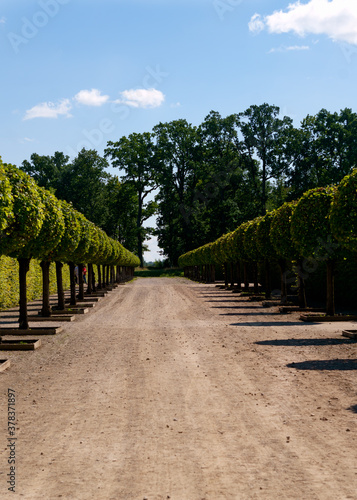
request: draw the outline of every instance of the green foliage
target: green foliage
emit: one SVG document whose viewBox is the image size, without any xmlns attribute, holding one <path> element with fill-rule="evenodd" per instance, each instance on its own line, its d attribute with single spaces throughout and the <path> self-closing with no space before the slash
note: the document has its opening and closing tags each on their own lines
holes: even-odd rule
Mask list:
<svg viewBox="0 0 357 500">
<path fill-rule="evenodd" d="M 338 245 L 331 232 L 330 221 L 330 216 L 331 204 L 336 188 L 331 186 L 312 189 L 305 193 L 298 201 L 293 211 L 291 218 L 291 230 L 292 240 L 298 249 L 300 254 L 305 257 L 312 257 L 323 260 L 332 258 Z"/>
<path fill-rule="evenodd" d="M 26 174 L 10 164 L 4 164 L 5 173 L 11 184 L 12 194 L 14 202 L 13 207 L 14 216 L 11 221 L 1 235 L 0 242 L 0 254 L 16 256 L 29 241 L 37 237 L 41 229 L 45 216 L 45 207 L 42 202 L 38 187 L 33 179 Z"/>
<path fill-rule="evenodd" d="M 19 302 L 19 266 L 17 260 L 3 255 L 0 259 L 0 281 L 1 285 L 0 290 L 0 309 L 4 309 L 17 306 Z M 28 300 L 34 300 L 40 298 L 42 294 L 42 273 L 39 261 L 32 259 L 30 265 L 30 269 L 27 276 L 27 296 Z M 56 274 L 55 265 L 51 263 L 50 270 L 50 293 L 56 293 Z M 69 289 L 70 283 L 68 266 L 64 266 L 63 271 L 63 281 L 65 289 Z"/>
<path fill-rule="evenodd" d="M 21 258 L 35 258 L 47 261 L 51 260 L 51 254 L 60 242 L 65 229 L 65 223 L 61 208 L 61 204 L 57 198 L 48 191 L 38 186 L 38 189 L 41 201 L 45 208 L 45 216 L 40 231 L 36 237 L 32 239 L 19 251 L 17 256 Z"/>
<path fill-rule="evenodd" d="M 259 254 L 263 256 L 266 259 L 272 260 L 278 258 L 274 247 L 270 239 L 271 224 L 274 218 L 275 212 L 267 212 L 267 214 L 261 218 L 258 224 L 256 235 L 256 244 Z"/>
<path fill-rule="evenodd" d="M 263 217 L 257 217 L 248 223 L 245 229 L 244 238 L 244 248 L 249 260 L 256 262 L 261 261 L 262 257 L 261 253 L 259 252 L 258 245 L 257 233 L 259 225 Z"/>
<path fill-rule="evenodd" d="M 0 236 L 2 233 L 12 221 L 14 216 L 13 211 L 13 201 L 12 188 L 9 180 L 6 175 L 6 172 L 0 156 Z"/>
<path fill-rule="evenodd" d="M 330 218 L 332 232 L 335 238 L 345 247 L 353 252 L 357 252 L 357 168 L 351 174 L 344 177 L 338 187 L 332 200 L 332 204 Z"/>
<path fill-rule="evenodd" d="M 296 260 L 299 256 L 299 252 L 291 237 L 291 216 L 296 202 L 286 202 L 279 208 L 274 211 L 270 231 L 270 241 L 279 257 L 289 260 Z"/>
<path fill-rule="evenodd" d="M 77 247 L 80 239 L 80 225 L 76 213 L 71 204 L 70 204 L 65 201 L 61 200 L 60 203 L 65 229 L 61 239 L 57 246 L 54 249 L 51 254 L 52 260 L 59 261 L 65 261 L 67 258 L 67 256 L 73 253 Z"/>
</svg>

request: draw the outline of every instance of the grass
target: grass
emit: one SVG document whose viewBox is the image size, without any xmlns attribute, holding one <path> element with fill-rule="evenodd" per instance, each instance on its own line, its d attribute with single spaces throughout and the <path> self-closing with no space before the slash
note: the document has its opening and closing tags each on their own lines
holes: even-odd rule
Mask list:
<svg viewBox="0 0 357 500">
<path fill-rule="evenodd" d="M 140 268 L 142 269 L 135 270 L 134 276 L 137 277 L 183 277 L 183 269 L 177 268 L 164 268 L 160 269 L 148 268 Z"/>
</svg>

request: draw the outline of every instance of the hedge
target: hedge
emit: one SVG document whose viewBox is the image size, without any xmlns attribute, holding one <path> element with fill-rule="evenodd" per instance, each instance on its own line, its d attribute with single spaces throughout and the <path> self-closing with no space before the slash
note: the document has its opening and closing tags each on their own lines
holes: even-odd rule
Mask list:
<svg viewBox="0 0 357 500">
<path fill-rule="evenodd" d="M 18 280 L 19 266 L 17 260 L 6 256 L 0 256 L 0 281 L 1 285 L 0 290 L 0 310 L 2 310 L 19 305 L 19 278 Z M 32 259 L 30 263 L 30 268 L 27 281 L 27 296 L 28 300 L 34 300 L 42 297 L 42 273 L 39 261 Z M 56 276 L 55 263 L 51 263 L 50 270 L 50 293 L 56 293 Z M 63 281 L 65 289 L 69 289 L 70 285 L 69 274 L 69 270 L 68 266 L 63 266 Z"/>
</svg>

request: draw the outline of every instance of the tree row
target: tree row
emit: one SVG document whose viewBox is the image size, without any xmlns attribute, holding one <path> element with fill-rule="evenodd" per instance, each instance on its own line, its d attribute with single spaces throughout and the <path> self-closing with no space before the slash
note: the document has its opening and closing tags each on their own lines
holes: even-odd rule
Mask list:
<svg viewBox="0 0 357 500">
<path fill-rule="evenodd" d="M 117 241 L 107 236 L 105 232 L 87 219 L 69 203 L 58 199 L 49 191 L 37 185 L 31 177 L 11 164 L 3 164 L 0 157 L 0 255 L 6 255 L 17 259 L 19 263 L 20 295 L 20 310 L 19 325 L 21 329 L 28 329 L 26 289 L 26 278 L 29 267 L 30 260 L 34 258 L 40 261 L 43 278 L 43 301 L 41 314 L 46 317 L 51 315 L 49 296 L 49 268 L 52 261 L 56 263 L 58 299 L 58 309 L 65 310 L 64 292 L 62 282 L 62 267 L 64 262 L 69 265 L 71 286 L 71 305 L 76 305 L 75 266 L 79 268 L 79 298 L 83 298 L 84 290 L 82 276 L 82 268 L 85 263 L 88 267 L 88 284 L 86 293 L 90 294 L 110 281 L 125 279 L 133 273 L 133 268 L 139 265 L 139 259 L 125 248 Z M 97 280 L 94 271 L 94 265 L 97 265 Z"/>
<path fill-rule="evenodd" d="M 243 282 L 248 288 L 249 279 L 247 270 L 249 263 L 253 273 L 254 290 L 258 292 L 257 262 L 265 262 L 265 290 L 266 298 L 271 298 L 270 278 L 271 262 L 278 262 L 281 273 L 281 300 L 283 304 L 287 301 L 288 262 L 294 262 L 297 280 L 300 308 L 306 308 L 304 280 L 307 276 L 315 271 L 319 262 L 324 261 L 327 267 L 326 300 L 326 313 L 333 316 L 335 312 L 334 293 L 334 269 L 337 261 L 348 258 L 355 258 L 357 251 L 357 168 L 352 173 L 344 177 L 340 184 L 316 188 L 307 191 L 298 200 L 285 203 L 277 209 L 243 223 L 236 229 L 207 244 L 180 256 L 179 261 L 180 266 L 184 267 L 186 276 L 196 279 L 203 279 L 209 282 L 214 281 L 215 265 L 219 264 L 224 266 L 227 286 L 228 284 L 228 271 L 236 270 L 238 287 Z M 244 276 L 242 281 L 240 275 L 241 265 L 243 262 Z"/>
</svg>

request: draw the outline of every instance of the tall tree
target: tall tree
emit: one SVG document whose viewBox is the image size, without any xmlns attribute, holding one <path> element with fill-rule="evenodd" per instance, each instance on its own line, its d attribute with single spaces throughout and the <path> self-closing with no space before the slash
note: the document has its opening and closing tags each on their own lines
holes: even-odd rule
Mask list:
<svg viewBox="0 0 357 500">
<path fill-rule="evenodd" d="M 106 170 L 108 163 L 105 158 L 101 157 L 96 150 L 87 150 L 83 148 L 76 157 L 61 173 L 60 183 L 56 192 L 57 197 L 72 203 L 74 207 L 92 222 L 101 227 L 105 224 L 107 215 L 106 200 L 106 183 L 110 177 Z"/>
<path fill-rule="evenodd" d="M 110 237 L 120 242 L 126 248 L 131 251 L 136 250 L 137 244 L 137 237 L 136 220 L 138 208 L 138 200 L 134 186 L 127 182 L 120 182 L 118 176 L 112 176 L 108 181 L 106 185 L 106 201 L 108 216 L 103 228 Z"/>
<path fill-rule="evenodd" d="M 143 223 L 156 212 L 157 206 L 155 200 L 149 200 L 149 196 L 157 187 L 157 175 L 155 146 L 153 140 L 153 134 L 147 133 L 135 133 L 131 134 L 127 137 L 124 136 L 116 142 L 109 141 L 105 150 L 105 157 L 109 157 L 112 161 L 113 166 L 117 167 L 125 173 L 121 177 L 121 181 L 128 183 L 134 187 L 136 192 L 138 201 L 136 219 L 137 241 L 137 254 L 143 267 L 143 253 L 144 249 L 143 244 L 148 235 L 151 231 L 151 228 L 144 228 Z"/>
<path fill-rule="evenodd" d="M 188 249 L 193 248 L 192 241 L 194 233 L 191 217 L 194 200 L 194 190 L 197 180 L 198 138 L 197 129 L 185 120 L 181 119 L 166 123 L 159 123 L 153 130 L 156 140 L 156 151 L 158 166 L 160 188 L 157 198 L 159 206 L 159 213 L 157 221 L 157 234 L 159 243 L 172 264 L 176 264 L 179 255 Z"/>
<path fill-rule="evenodd" d="M 301 196 L 308 190 L 317 187 L 322 187 L 337 183 L 357 165 L 357 115 L 347 108 L 338 113 L 331 113 L 323 109 L 314 116 L 309 115 L 303 120 L 299 129 L 294 129 L 286 136 L 286 147 L 290 163 L 288 184 L 290 191 L 290 198 L 295 199 Z"/>
<path fill-rule="evenodd" d="M 69 157 L 60 152 L 55 152 L 53 156 L 38 155 L 37 153 L 33 153 L 29 159 L 32 161 L 24 160 L 20 168 L 20 169 L 28 174 L 33 178 L 34 178 L 38 185 L 47 189 L 55 193 L 60 186 L 62 179 L 63 173 L 68 165 Z"/>
<path fill-rule="evenodd" d="M 268 197 L 268 182 L 272 179 L 277 179 L 282 176 L 286 172 L 288 165 L 282 153 L 286 131 L 292 129 L 292 119 L 286 116 L 279 118 L 280 111 L 279 107 L 266 104 L 250 106 L 246 111 L 237 115 L 238 123 L 243 139 L 243 151 L 246 156 L 253 175 L 256 174 L 260 181 L 259 196 L 262 214 L 266 212 Z M 259 161 L 258 172 L 256 172 L 256 158 Z"/>
</svg>

